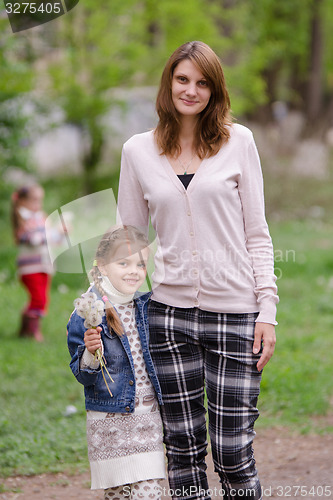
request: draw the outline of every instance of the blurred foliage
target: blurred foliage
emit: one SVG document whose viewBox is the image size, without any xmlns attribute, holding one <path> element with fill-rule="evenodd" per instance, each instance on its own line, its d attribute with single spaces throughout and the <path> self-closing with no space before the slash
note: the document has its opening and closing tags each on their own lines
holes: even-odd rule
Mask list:
<svg viewBox="0 0 333 500">
<path fill-rule="evenodd" d="M 207 11 L 204 0 L 185 0 L 181 2 L 170 1 L 157 3 L 150 0 L 144 2 L 115 0 L 96 9 L 96 1 L 88 0 L 59 22 L 56 46 L 59 51 L 59 59 L 48 66 L 51 77 L 49 92 L 59 98 L 68 120 L 80 128 L 87 139 L 87 147 L 84 152 L 83 160 L 87 190 L 95 190 L 94 174 L 102 153 L 104 138 L 101 121 L 102 113 L 113 103 L 108 91 L 111 87 L 157 83 L 165 59 L 179 42 L 180 33 L 183 42 L 199 33 L 210 42 L 219 35 L 212 19 L 211 9 Z M 201 16 L 194 16 L 193 12 L 206 12 Z"/>
<path fill-rule="evenodd" d="M 27 143 L 26 132 L 27 120 L 24 116 L 21 109 L 9 101 L 2 101 L 0 96 L 0 172 L 3 173 L 7 166 L 15 166 L 23 169 L 27 168 L 28 157 L 26 149 Z"/>
<path fill-rule="evenodd" d="M 169 55 L 181 44 L 189 40 L 200 39 L 211 45 L 222 60 L 231 96 L 233 113 L 237 117 L 243 116 L 265 122 L 272 120 L 273 103 L 281 100 L 307 115 L 312 131 L 331 125 L 333 118 L 333 62 L 331 57 L 333 40 L 330 34 L 333 18 L 333 4 L 331 0 L 258 0 L 252 3 L 245 0 L 168 0 L 159 3 L 152 0 L 115 0 L 108 2 L 85 0 L 66 15 L 50 23 L 14 35 L 10 32 L 8 20 L 4 16 L 0 17 L 0 28 L 4 28 L 0 40 L 0 72 L 4 77 L 0 79 L 0 127 L 14 132 L 1 134 L 0 163 L 19 165 L 24 162 L 18 158 L 12 158 L 5 151 L 18 154 L 24 128 L 19 110 L 11 122 L 2 117 L 1 102 L 29 92 L 40 100 L 45 99 L 61 106 L 65 113 L 65 120 L 79 127 L 86 139 L 83 157 L 87 188 L 94 190 L 95 171 L 100 161 L 105 139 L 101 118 L 112 105 L 111 88 L 146 85 L 153 86 L 158 85 L 161 72 Z"/>
<path fill-rule="evenodd" d="M 0 18 L 0 72 L 1 76 L 0 81 L 0 172 L 3 173 L 6 166 L 14 165 L 19 167 L 25 169 L 27 164 L 27 153 L 25 148 L 27 144 L 26 132 L 27 120 L 22 110 L 23 102 L 19 101 L 15 102 L 14 99 L 32 88 L 32 72 L 28 62 L 24 54 L 24 50 L 20 40 L 6 33 L 5 27 L 7 21 Z"/>
</svg>

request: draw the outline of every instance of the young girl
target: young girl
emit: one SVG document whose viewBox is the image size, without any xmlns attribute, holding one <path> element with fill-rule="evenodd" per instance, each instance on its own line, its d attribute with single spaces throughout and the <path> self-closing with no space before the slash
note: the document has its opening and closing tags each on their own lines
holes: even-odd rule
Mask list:
<svg viewBox="0 0 333 500">
<path fill-rule="evenodd" d="M 160 478 L 165 478 L 165 465 L 162 438 L 162 425 L 159 410 L 161 391 L 148 348 L 147 304 L 151 293 L 139 296 L 135 294 L 145 280 L 147 259 L 149 255 L 148 242 L 144 235 L 133 227 L 127 226 L 110 231 L 104 235 L 98 247 L 91 275 L 93 283 L 89 290 L 105 302 L 105 315 L 100 326 L 86 331 L 83 318 L 74 310 L 68 324 L 68 346 L 72 358 L 70 366 L 78 381 L 84 385 L 87 422 L 88 453 L 91 470 L 91 489 L 105 489 L 104 498 L 112 500 L 127 499 L 161 499 Z M 103 352 L 107 368 L 113 380 L 107 379 L 112 396 L 108 390 L 95 355 L 97 348 Z"/>
<path fill-rule="evenodd" d="M 30 298 L 29 302 L 22 313 L 22 319 L 19 334 L 22 337 L 32 337 L 38 341 L 43 341 L 43 336 L 40 330 L 40 319 L 46 314 L 48 303 L 48 294 L 53 268 L 49 256 L 46 239 L 45 226 L 45 221 L 46 217 L 42 209 L 44 196 L 44 191 L 42 187 L 37 184 L 27 186 L 23 186 L 13 193 L 12 198 L 12 221 L 15 241 L 18 246 L 18 252 L 17 265 L 19 278 L 28 291 Z"/>
</svg>

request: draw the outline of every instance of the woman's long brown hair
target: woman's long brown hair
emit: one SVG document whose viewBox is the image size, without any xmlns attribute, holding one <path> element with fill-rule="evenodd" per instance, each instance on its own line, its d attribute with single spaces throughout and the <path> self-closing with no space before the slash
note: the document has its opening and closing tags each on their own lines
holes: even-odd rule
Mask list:
<svg viewBox="0 0 333 500">
<path fill-rule="evenodd" d="M 173 103 L 171 91 L 173 74 L 176 67 L 182 60 L 187 59 L 194 63 L 199 69 L 207 80 L 211 91 L 211 96 L 208 104 L 204 110 L 200 113 L 195 132 L 195 140 L 196 152 L 201 159 L 215 155 L 220 149 L 223 143 L 228 141 L 230 134 L 229 127 L 232 123 L 230 111 L 230 100 L 225 81 L 223 70 L 219 59 L 213 50 L 205 43 L 198 41 L 184 43 L 170 57 L 164 69 L 156 101 L 156 110 L 160 119 L 155 130 L 155 137 L 162 154 L 168 154 L 172 156 L 180 154 L 180 147 L 178 142 L 180 129 L 180 120 L 179 115 Z"/>
</svg>

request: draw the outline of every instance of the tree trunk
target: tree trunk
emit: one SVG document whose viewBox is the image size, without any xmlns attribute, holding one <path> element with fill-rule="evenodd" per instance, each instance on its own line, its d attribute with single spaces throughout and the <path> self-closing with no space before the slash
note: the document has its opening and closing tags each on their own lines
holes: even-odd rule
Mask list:
<svg viewBox="0 0 333 500">
<path fill-rule="evenodd" d="M 307 95 L 306 112 L 309 123 L 315 121 L 319 118 L 322 107 L 323 96 L 322 77 L 323 42 L 322 32 L 321 11 L 322 0 L 313 0 L 312 16 L 311 21 L 311 30 L 309 72 L 307 91 Z"/>
<path fill-rule="evenodd" d="M 101 158 L 102 150 L 104 142 L 103 135 L 103 131 L 95 121 L 92 121 L 89 125 L 89 130 L 88 130 L 91 142 L 89 150 L 86 153 L 83 159 L 84 175 L 84 187 L 86 194 L 94 193 L 95 189 L 95 180 L 97 167 L 99 162 Z"/>
<path fill-rule="evenodd" d="M 267 102 L 264 104 L 257 107 L 252 114 L 254 118 L 264 125 L 271 122 L 273 119 L 273 110 L 272 105 L 277 99 L 277 90 L 278 80 L 280 73 L 282 65 L 282 61 L 277 61 L 262 72 L 262 77 L 266 84 L 266 90 Z"/>
</svg>

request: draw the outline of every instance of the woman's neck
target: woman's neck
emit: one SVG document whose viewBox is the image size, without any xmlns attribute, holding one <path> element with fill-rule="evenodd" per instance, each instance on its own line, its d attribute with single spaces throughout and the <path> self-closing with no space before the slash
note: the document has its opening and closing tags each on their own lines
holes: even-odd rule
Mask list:
<svg viewBox="0 0 333 500">
<path fill-rule="evenodd" d="M 181 116 L 181 122 L 178 140 L 179 145 L 183 154 L 187 154 L 191 155 L 196 151 L 195 142 L 195 130 L 197 122 L 197 118 L 190 116 Z"/>
<path fill-rule="evenodd" d="M 195 136 L 195 131 L 197 123 L 197 117 L 189 116 L 182 116 L 181 119 L 179 135 L 179 141 L 182 142 L 193 145 L 194 140 Z"/>
</svg>

